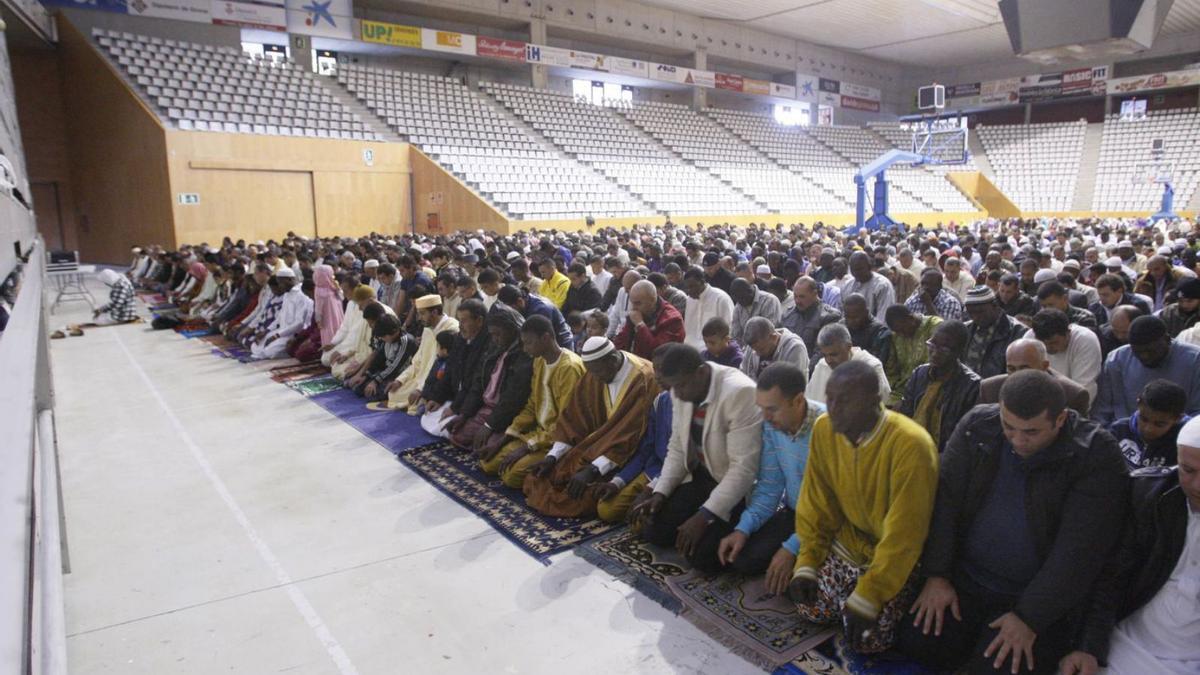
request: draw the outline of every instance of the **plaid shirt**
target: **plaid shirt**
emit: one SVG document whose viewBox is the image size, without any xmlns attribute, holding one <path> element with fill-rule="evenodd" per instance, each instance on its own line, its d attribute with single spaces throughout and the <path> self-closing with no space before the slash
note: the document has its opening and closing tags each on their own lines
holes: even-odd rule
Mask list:
<svg viewBox="0 0 1200 675">
<path fill-rule="evenodd" d="M 134 288 L 128 279 L 121 277 L 111 288 L 109 296 L 109 303 L 100 309 L 103 311 L 107 311 L 114 320 L 120 322 L 132 321 L 137 317 L 134 302 Z"/>
<path fill-rule="evenodd" d="M 934 307 L 932 313 L 926 308 L 923 296 L 923 290 L 919 288 L 908 299 L 905 304 L 908 309 L 915 313 L 925 315 L 933 314 L 945 320 L 961 320 L 963 312 L 962 304 L 954 294 L 943 288 L 934 299 Z"/>
</svg>

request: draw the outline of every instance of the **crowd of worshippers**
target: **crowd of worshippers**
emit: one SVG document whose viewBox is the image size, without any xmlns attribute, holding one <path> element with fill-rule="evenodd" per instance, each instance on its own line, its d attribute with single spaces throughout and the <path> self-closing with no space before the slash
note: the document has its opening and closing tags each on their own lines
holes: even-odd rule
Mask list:
<svg viewBox="0 0 1200 675">
<path fill-rule="evenodd" d="M 852 647 L 864 654 L 892 650 L 938 671 L 1140 674 L 1200 672 L 1200 417 L 1200 289 L 1197 235 L 1189 222 L 1157 227 L 1128 221 L 985 221 L 969 225 L 851 234 L 824 227 L 636 227 L 628 231 L 309 240 L 136 250 L 128 281 L 168 295 L 178 309 L 160 318 L 164 325 L 204 325 L 244 345 L 255 359 L 319 360 L 361 397 L 419 417 L 426 432 L 447 439 L 545 515 L 626 522 L 649 543 L 678 549 L 698 571 L 764 575 L 768 592 L 788 595 L 808 622 L 839 626 Z"/>
</svg>

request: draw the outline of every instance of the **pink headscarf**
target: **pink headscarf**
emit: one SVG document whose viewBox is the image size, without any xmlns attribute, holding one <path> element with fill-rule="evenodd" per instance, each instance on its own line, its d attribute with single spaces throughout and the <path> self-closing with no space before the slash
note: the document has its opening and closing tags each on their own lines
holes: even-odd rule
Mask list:
<svg viewBox="0 0 1200 675">
<path fill-rule="evenodd" d="M 204 282 L 208 274 L 208 269 L 202 262 L 193 262 L 189 268 L 189 273 L 199 281 Z"/>
<path fill-rule="evenodd" d="M 344 316 L 342 304 L 340 300 L 340 290 L 335 280 L 333 267 L 325 264 L 315 266 L 313 277 L 315 289 L 314 294 L 314 311 L 319 327 L 322 344 L 330 344 L 341 324 Z"/>
</svg>

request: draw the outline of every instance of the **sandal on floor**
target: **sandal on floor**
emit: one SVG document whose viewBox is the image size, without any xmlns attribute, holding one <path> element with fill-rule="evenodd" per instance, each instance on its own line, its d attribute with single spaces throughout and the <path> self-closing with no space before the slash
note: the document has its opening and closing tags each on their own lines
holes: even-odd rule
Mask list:
<svg viewBox="0 0 1200 675">
<path fill-rule="evenodd" d="M 69 334 L 76 337 L 85 335 L 84 333 L 80 328 L 76 327 L 70 327 L 69 330 Z"/>
<path fill-rule="evenodd" d="M 50 335 L 50 339 L 62 339 L 66 337 L 66 334 L 60 330 L 56 330 Z"/>
</svg>

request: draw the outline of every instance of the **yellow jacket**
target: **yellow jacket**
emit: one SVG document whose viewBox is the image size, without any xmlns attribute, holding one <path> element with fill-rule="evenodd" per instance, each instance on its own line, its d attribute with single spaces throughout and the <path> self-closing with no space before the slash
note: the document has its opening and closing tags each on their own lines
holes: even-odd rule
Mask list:
<svg viewBox="0 0 1200 675">
<path fill-rule="evenodd" d="M 554 304 L 560 310 L 565 303 L 570 286 L 570 281 L 568 277 L 561 272 L 557 271 L 548 279 L 544 279 L 538 294 L 545 298 Z"/>
<path fill-rule="evenodd" d="M 856 448 L 845 436 L 834 432 L 828 413 L 814 423 L 810 452 L 796 510 L 796 531 L 801 544 L 794 575 L 814 579 L 830 552 L 835 552 L 856 566 L 865 568 L 846 604 L 864 616 L 874 616 L 902 590 L 921 554 L 929 527 L 937 485 L 938 455 L 931 438 L 923 428 L 899 413 L 885 411 L 876 429 Z"/>
<path fill-rule="evenodd" d="M 549 382 L 550 400 L 546 402 L 546 388 L 542 383 L 546 366 L 545 360 L 539 357 L 534 360 L 530 396 L 521 411 L 514 419 L 505 433 L 523 441 L 534 451 L 547 450 L 552 444 L 551 435 L 560 412 L 568 405 L 575 390 L 585 371 L 581 358 L 572 351 L 564 349 L 552 370 Z M 539 414 L 545 401 L 547 408 L 545 414 L 539 421 Z"/>
</svg>

